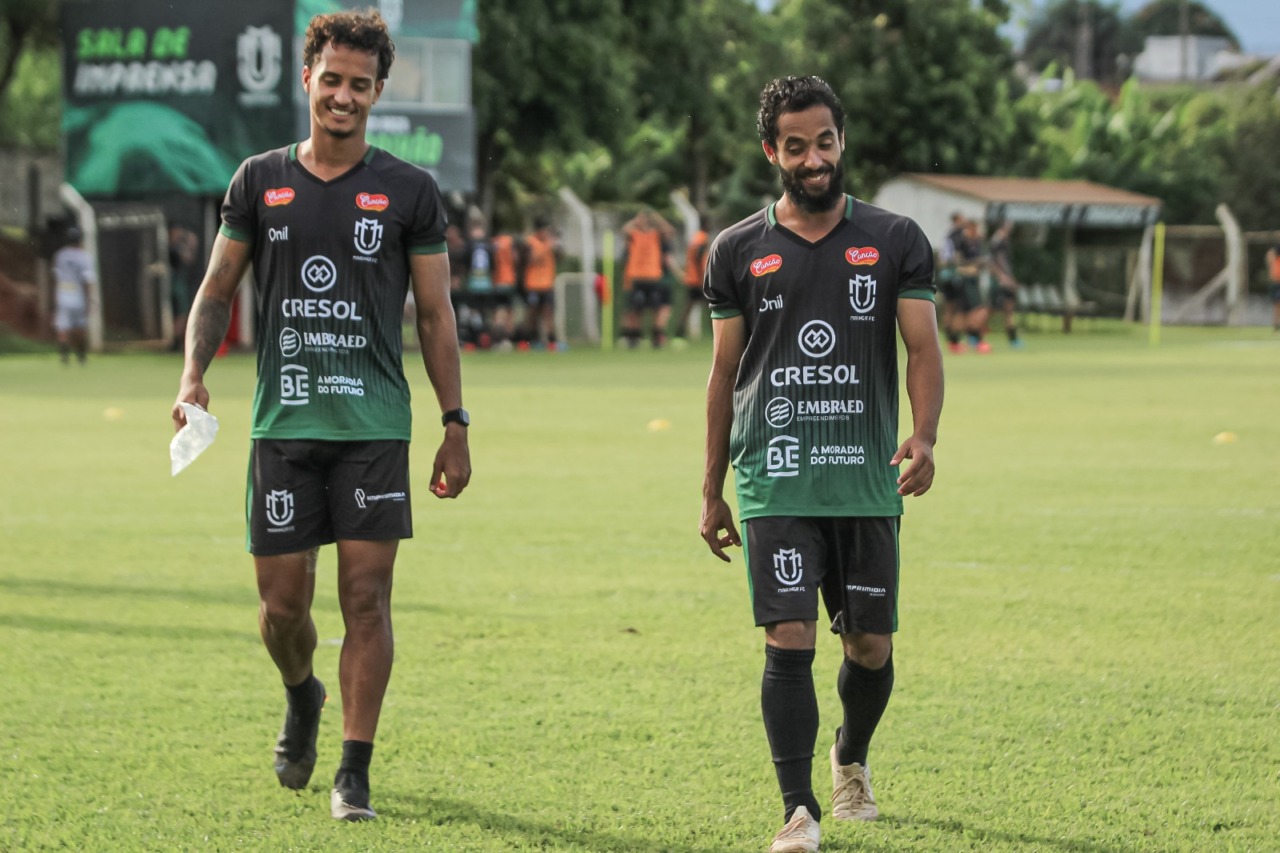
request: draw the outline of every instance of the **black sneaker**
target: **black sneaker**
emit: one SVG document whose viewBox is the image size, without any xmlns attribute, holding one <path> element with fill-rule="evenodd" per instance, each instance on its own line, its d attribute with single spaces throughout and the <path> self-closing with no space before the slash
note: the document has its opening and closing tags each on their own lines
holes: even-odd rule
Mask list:
<svg viewBox="0 0 1280 853">
<path fill-rule="evenodd" d="M 324 686 L 318 679 L 313 679 L 318 698 L 313 715 L 296 712 L 291 705 L 287 707 L 286 716 L 274 750 L 274 769 L 280 783 L 284 787 L 297 790 L 305 788 L 312 774 L 316 761 L 316 743 L 321 712 L 327 696 Z"/>
<path fill-rule="evenodd" d="M 369 788 L 367 780 L 349 772 L 339 771 L 335 779 L 334 787 L 331 794 L 331 814 L 334 819 L 350 821 L 363 821 L 375 819 L 377 814 L 369 805 Z"/>
</svg>

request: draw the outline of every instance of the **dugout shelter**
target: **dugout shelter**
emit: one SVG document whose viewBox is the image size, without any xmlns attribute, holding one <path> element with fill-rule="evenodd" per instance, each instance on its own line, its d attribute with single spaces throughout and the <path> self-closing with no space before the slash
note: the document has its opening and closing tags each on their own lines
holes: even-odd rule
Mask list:
<svg viewBox="0 0 1280 853">
<path fill-rule="evenodd" d="M 1110 280 L 1098 286 L 1099 295 L 1113 295 L 1120 303 L 1141 298 L 1145 309 L 1150 292 L 1151 250 L 1155 225 L 1161 214 L 1161 199 L 1088 181 L 907 173 L 888 181 L 876 195 L 873 204 L 913 218 L 922 228 L 936 250 L 951 229 L 951 215 L 955 212 L 985 225 L 988 236 L 1001 221 L 1009 220 L 1022 232 L 1030 231 L 1036 243 L 1043 245 L 1054 239 L 1060 241 L 1062 260 L 1060 280 L 1047 286 L 1068 312 L 1086 304 L 1080 293 L 1080 259 L 1082 247 L 1102 247 L 1118 259 L 1103 276 Z"/>
</svg>

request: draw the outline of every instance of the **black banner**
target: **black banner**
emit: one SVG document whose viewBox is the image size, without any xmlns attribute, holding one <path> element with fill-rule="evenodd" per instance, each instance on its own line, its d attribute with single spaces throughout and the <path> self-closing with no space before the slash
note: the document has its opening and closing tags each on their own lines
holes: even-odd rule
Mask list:
<svg viewBox="0 0 1280 853">
<path fill-rule="evenodd" d="M 63 129 L 66 149 L 66 179 L 85 197 L 148 197 L 177 194 L 221 196 L 240 161 L 250 155 L 293 142 L 293 87 L 298 71 L 293 49 L 294 3 L 235 0 L 201 3 L 161 0 L 63 0 L 61 24 L 65 36 Z"/>
</svg>

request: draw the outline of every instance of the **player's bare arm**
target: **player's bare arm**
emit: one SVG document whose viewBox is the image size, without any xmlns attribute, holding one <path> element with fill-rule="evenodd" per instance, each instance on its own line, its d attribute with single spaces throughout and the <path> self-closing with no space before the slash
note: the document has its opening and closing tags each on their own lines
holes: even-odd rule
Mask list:
<svg viewBox="0 0 1280 853">
<path fill-rule="evenodd" d="M 913 419 L 913 432 L 899 447 L 889 464 L 898 466 L 905 460 L 911 460 L 911 465 L 901 472 L 897 480 L 899 495 L 922 496 L 932 486 L 935 470 L 933 453 L 944 396 L 943 365 L 936 322 L 936 309 L 932 300 L 918 299 L 899 299 L 897 310 L 898 324 L 907 352 L 906 385 Z"/>
<path fill-rule="evenodd" d="M 723 561 L 731 561 L 724 549 L 730 545 L 741 546 L 741 538 L 735 526 L 731 509 L 723 497 L 723 488 L 729 464 L 729 446 L 733 415 L 733 390 L 746 342 L 744 318 L 740 317 L 713 320 L 713 363 L 707 386 L 707 424 L 702 513 L 699 532 L 713 554 Z"/>
<path fill-rule="evenodd" d="M 449 298 L 450 279 L 447 253 L 411 255 L 410 268 L 416 311 L 416 324 L 425 368 L 442 412 L 462 407 L 461 378 L 455 315 Z M 445 436 L 435 456 L 430 487 L 432 493 L 442 498 L 457 498 L 469 483 L 471 471 L 466 427 L 456 423 L 445 426 Z"/>
<path fill-rule="evenodd" d="M 208 408 L 209 395 L 203 381 L 204 374 L 225 337 L 230 324 L 232 305 L 240 282 L 250 263 L 250 244 L 218 234 L 213 244 L 208 269 L 192 304 L 187 325 L 184 366 L 178 395 L 171 414 L 176 430 L 185 425 L 185 417 L 178 403 L 189 402 Z"/>
</svg>

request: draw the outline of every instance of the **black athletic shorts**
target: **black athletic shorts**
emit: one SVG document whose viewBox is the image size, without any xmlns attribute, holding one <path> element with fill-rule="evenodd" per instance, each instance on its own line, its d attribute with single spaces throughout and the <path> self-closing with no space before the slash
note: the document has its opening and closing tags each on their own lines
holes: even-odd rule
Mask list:
<svg viewBox="0 0 1280 853">
<path fill-rule="evenodd" d="M 413 537 L 408 475 L 408 442 L 399 440 L 343 441 L 256 439 L 252 443 L 246 508 L 249 550 L 256 555 L 267 556 L 300 552 L 341 539 L 362 540 L 399 540 Z"/>
<path fill-rule="evenodd" d="M 990 293 L 990 297 L 991 307 L 995 310 L 1000 311 L 1004 310 L 1006 304 L 1011 308 L 1016 307 L 1017 299 L 1016 290 L 1011 288 L 996 284 L 992 287 Z"/>
<path fill-rule="evenodd" d="M 670 304 L 671 298 L 670 286 L 659 280 L 634 280 L 629 296 L 629 308 L 636 310 L 643 310 L 647 308 L 656 309 Z"/>
<path fill-rule="evenodd" d="M 525 298 L 526 306 L 530 309 L 535 309 L 544 306 L 550 306 L 554 304 L 554 290 L 547 290 L 543 291 L 535 290 L 529 290 L 525 292 Z"/>
<path fill-rule="evenodd" d="M 701 285 L 690 285 L 686 284 L 685 289 L 689 302 L 702 301 L 706 301 L 706 297 Z"/>
<path fill-rule="evenodd" d="M 759 517 L 746 520 L 745 552 L 755 621 L 759 627 L 782 621 L 817 621 L 820 592 L 834 634 L 857 633 L 889 634 L 897 631 L 898 561 L 898 535 L 901 518 L 896 517 Z"/>
</svg>

